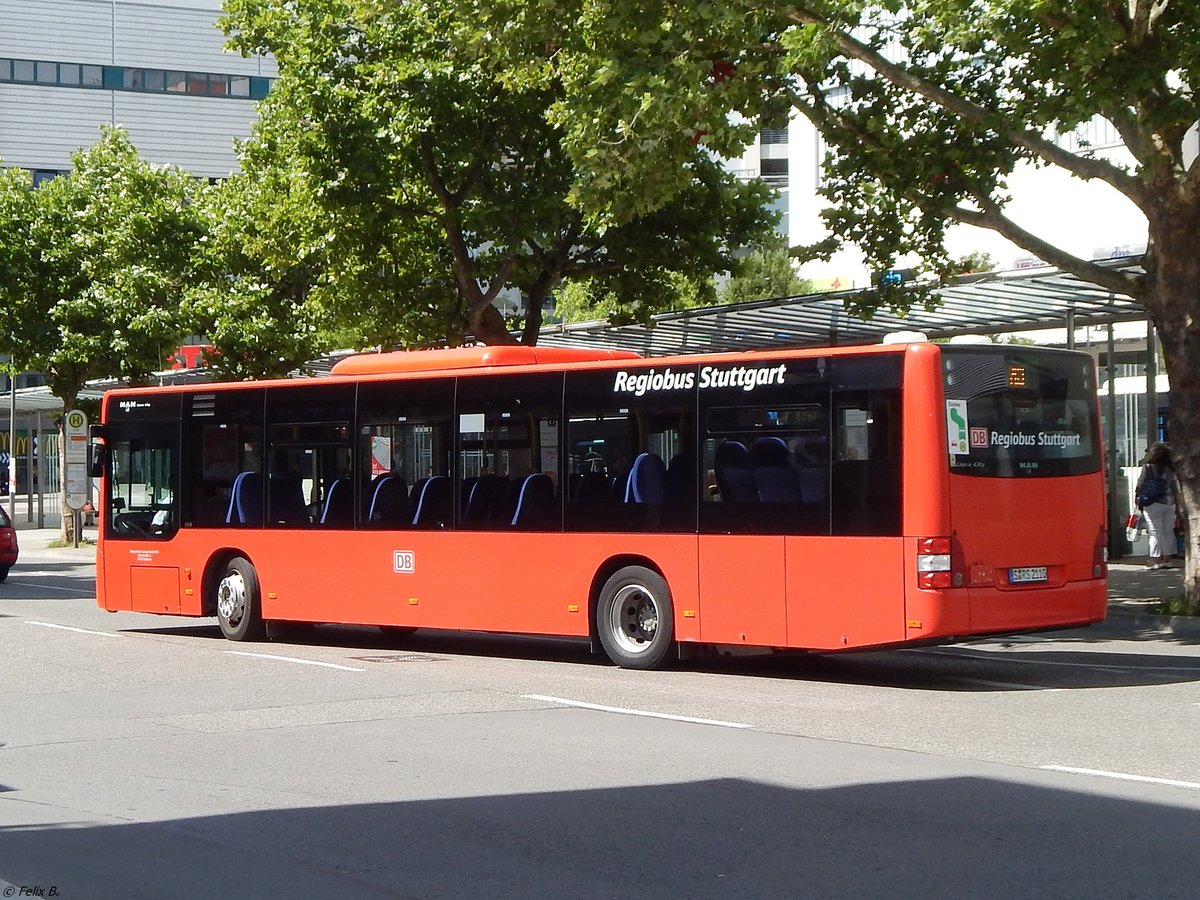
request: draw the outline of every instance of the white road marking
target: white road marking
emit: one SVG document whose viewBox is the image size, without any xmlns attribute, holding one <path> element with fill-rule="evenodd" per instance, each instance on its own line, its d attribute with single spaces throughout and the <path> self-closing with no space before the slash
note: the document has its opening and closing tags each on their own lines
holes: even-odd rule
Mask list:
<svg viewBox="0 0 1200 900">
<path fill-rule="evenodd" d="M 1147 783 L 1200 790 L 1200 783 L 1115 772 L 1072 767 L 1048 765 L 1038 767 L 1043 770 L 1108 778 L 1118 780 Z"/>
<path fill-rule="evenodd" d="M 550 696 L 531 694 L 533 695 L 522 695 L 523 699 L 545 702 L 605 712 L 662 719 L 697 724 L 709 725 L 740 729 L 745 729 L 755 727 L 750 724 L 700 718 L 594 704 Z"/>
<path fill-rule="evenodd" d="M 57 624 L 35 621 L 28 621 L 26 624 L 79 633 L 115 638 L 119 638 L 123 636 L 117 633 L 97 631 Z"/>
<path fill-rule="evenodd" d="M 221 652 L 228 654 L 263 659 L 289 662 L 304 665 L 323 667 L 352 672 L 364 672 L 366 669 L 319 661 L 283 656 L 256 653 L 241 651 L 226 650 Z"/>
<path fill-rule="evenodd" d="M 71 594 L 81 599 L 94 598 L 94 593 L 85 592 L 80 589 L 76 589 L 57 587 L 40 583 L 35 583 L 20 581 L 9 579 L 5 584 L 9 586 L 16 586 L 39 590 L 45 590 Z M 20 598 L 4 598 L 5 601 Z"/>
</svg>

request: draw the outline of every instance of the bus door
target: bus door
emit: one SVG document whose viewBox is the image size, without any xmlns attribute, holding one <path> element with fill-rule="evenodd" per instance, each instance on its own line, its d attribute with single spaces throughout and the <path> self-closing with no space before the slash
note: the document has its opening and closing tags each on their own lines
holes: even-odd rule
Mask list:
<svg viewBox="0 0 1200 900">
<path fill-rule="evenodd" d="M 828 392 L 823 386 L 825 368 L 815 360 L 790 360 L 785 363 L 765 361 L 757 366 L 704 367 L 701 371 L 700 388 L 702 490 L 700 508 L 699 568 L 701 637 L 705 642 L 736 645 L 795 646 L 789 625 L 789 595 L 788 542 L 797 534 L 828 534 Z"/>
<path fill-rule="evenodd" d="M 901 641 L 905 636 L 903 540 L 901 536 L 902 484 L 901 356 L 897 354 L 833 357 L 828 375 L 830 383 L 819 452 L 809 454 L 810 463 L 825 474 L 822 484 L 812 476 L 805 491 L 807 514 L 787 538 L 786 551 L 789 646 L 831 650 Z"/>
</svg>

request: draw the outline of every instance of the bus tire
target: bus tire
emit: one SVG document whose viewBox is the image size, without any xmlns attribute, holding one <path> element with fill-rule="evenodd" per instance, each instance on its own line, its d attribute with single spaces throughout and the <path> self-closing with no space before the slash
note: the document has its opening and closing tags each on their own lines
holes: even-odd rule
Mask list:
<svg viewBox="0 0 1200 900">
<path fill-rule="evenodd" d="M 627 566 L 617 571 L 609 578 L 600 592 L 596 608 L 595 623 L 599 640 L 607 656 L 620 667 L 635 669 L 655 669 L 665 664 L 674 645 L 673 610 L 669 587 L 662 576 L 650 569 L 640 566 Z"/>
<path fill-rule="evenodd" d="M 262 615 L 260 586 L 255 569 L 249 561 L 241 557 L 234 557 L 226 564 L 224 573 L 216 586 L 216 599 L 217 617 L 222 633 L 227 639 L 235 641 L 257 641 L 265 637 L 266 627 Z"/>
<path fill-rule="evenodd" d="M 10 570 L 10 566 L 0 566 L 0 582 L 4 582 L 7 578 Z"/>
</svg>

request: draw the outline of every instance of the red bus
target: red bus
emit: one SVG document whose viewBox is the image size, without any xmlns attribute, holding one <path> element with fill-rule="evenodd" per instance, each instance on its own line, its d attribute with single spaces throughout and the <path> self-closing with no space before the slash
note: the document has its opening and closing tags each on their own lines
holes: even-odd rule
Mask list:
<svg viewBox="0 0 1200 900">
<path fill-rule="evenodd" d="M 216 617 L 226 638 L 261 639 L 269 622 L 373 624 L 398 633 L 424 628 L 589 637 L 618 665 L 646 669 L 668 662 L 681 642 L 826 651 L 897 645 L 1095 623 L 1106 611 L 1106 528 L 1094 363 L 1086 354 L 1021 346 L 908 344 L 642 359 L 631 353 L 517 346 L 365 355 L 340 361 L 329 378 L 115 390 L 106 395 L 95 439 L 103 501 L 98 558 L 98 603 L 106 610 Z"/>
</svg>

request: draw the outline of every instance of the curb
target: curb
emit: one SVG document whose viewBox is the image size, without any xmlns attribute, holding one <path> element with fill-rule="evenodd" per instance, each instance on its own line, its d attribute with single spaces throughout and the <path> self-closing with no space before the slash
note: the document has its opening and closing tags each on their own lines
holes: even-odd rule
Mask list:
<svg viewBox="0 0 1200 900">
<path fill-rule="evenodd" d="M 1118 606 L 1110 606 L 1105 621 L 1087 627 L 1093 629 L 1101 629 L 1125 632 L 1151 632 L 1161 634 L 1171 634 L 1181 637 L 1193 637 L 1200 638 L 1200 617 L 1156 615 L 1126 610 Z"/>
</svg>

